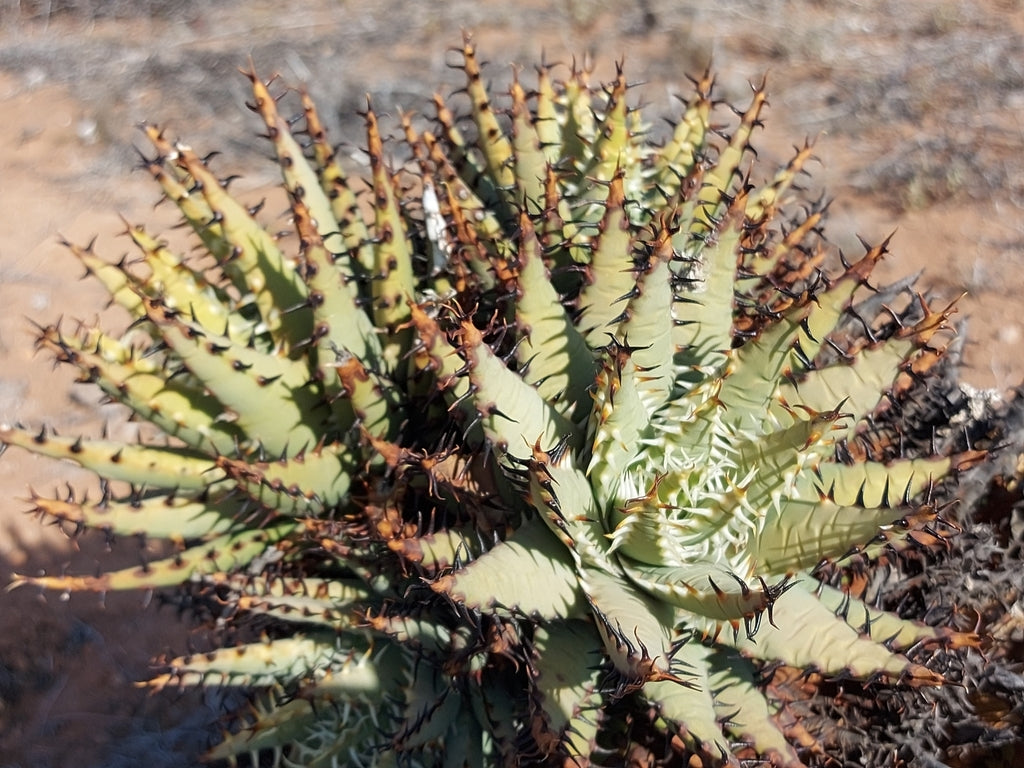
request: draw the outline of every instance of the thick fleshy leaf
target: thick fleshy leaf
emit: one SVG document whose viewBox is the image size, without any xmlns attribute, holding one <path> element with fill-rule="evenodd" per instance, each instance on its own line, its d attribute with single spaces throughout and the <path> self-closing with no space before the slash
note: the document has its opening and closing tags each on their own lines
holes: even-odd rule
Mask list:
<svg viewBox="0 0 1024 768">
<path fill-rule="evenodd" d="M 135 499 L 131 498 L 118 499 L 104 498 L 92 503 L 85 498 L 77 500 L 72 497 L 52 499 L 33 494 L 31 500 L 34 512 L 59 523 L 65 531 L 99 530 L 118 536 L 144 536 L 150 538 L 164 538 L 180 542 L 226 532 L 236 522 L 234 518 L 239 511 L 237 501 L 228 499 L 208 500 L 202 495 L 197 497 L 179 496 L 155 496 Z"/>
<path fill-rule="evenodd" d="M 405 692 L 405 710 L 402 715 L 400 729 L 391 736 L 391 747 L 400 752 L 440 745 L 452 721 L 458 718 L 463 703 L 457 691 L 449 685 L 440 670 L 430 664 L 412 664 L 412 678 Z"/>
<path fill-rule="evenodd" d="M 728 204 L 729 194 L 735 180 L 740 173 L 740 165 L 743 158 L 750 148 L 750 141 L 753 131 L 760 123 L 760 113 L 767 102 L 767 94 L 764 83 L 755 89 L 753 99 L 742 117 L 727 146 L 723 148 L 717 162 L 704 176 L 702 185 L 697 196 L 699 211 L 694 217 L 690 231 L 690 235 L 698 235 L 711 230 L 713 226 L 713 222 L 721 216 Z"/>
<path fill-rule="evenodd" d="M 118 265 L 124 272 L 128 287 L 137 295 L 131 304 L 115 296 L 120 303 L 134 313 L 137 305 L 142 310 L 139 295 L 146 295 L 153 299 L 158 299 L 170 309 L 188 316 L 198 325 L 232 337 L 249 336 L 259 332 L 259 324 L 237 311 L 229 293 L 189 266 L 162 243 L 138 226 L 129 226 L 127 232 L 143 256 L 143 262 L 151 273 L 142 280 L 122 265 Z"/>
<path fill-rule="evenodd" d="M 704 149 L 708 138 L 712 105 L 711 94 L 713 79 L 710 72 L 705 72 L 695 86 L 694 94 L 687 103 L 683 116 L 674 127 L 672 136 L 663 146 L 655 158 L 656 176 L 651 188 L 663 190 L 666 198 L 671 199 L 680 189 L 684 180 L 693 172 Z"/>
<path fill-rule="evenodd" d="M 636 587 L 618 573 L 583 567 L 579 573 L 579 581 L 591 606 L 607 654 L 616 670 L 628 681 L 676 680 L 673 670 L 673 632 L 675 612 L 671 605 L 653 598 Z"/>
<path fill-rule="evenodd" d="M 536 673 L 536 683 L 546 728 L 551 735 L 551 743 L 540 743 L 541 749 L 548 753 L 557 751 L 580 763 L 588 760 L 597 740 L 599 710 L 604 698 L 600 691 L 602 650 L 600 638 L 591 623 L 576 620 L 554 623 L 535 629 L 533 663 Z"/>
<path fill-rule="evenodd" d="M 246 727 L 236 733 L 226 732 L 222 740 L 205 754 L 205 758 L 212 761 L 229 760 L 242 755 L 249 755 L 254 764 L 258 764 L 260 755 L 263 751 L 272 751 L 280 754 L 281 750 L 291 744 L 304 741 L 311 726 L 319 719 L 319 715 L 310 702 L 300 699 L 284 702 L 276 701 L 273 694 L 267 694 L 264 701 L 254 702 L 252 706 L 252 716 Z"/>
<path fill-rule="evenodd" d="M 329 141 L 326 128 L 312 99 L 306 90 L 302 89 L 300 94 L 306 125 L 306 132 L 311 140 L 314 165 L 321 188 L 329 200 L 343 246 L 338 250 L 336 265 L 339 270 L 361 279 L 369 276 L 373 267 L 372 244 L 368 228 L 359 208 L 359 202 L 350 182 L 337 159 L 335 149 Z"/>
<path fill-rule="evenodd" d="M 635 286 L 633 251 L 634 239 L 624 188 L 623 176 L 620 172 L 614 176 L 609 185 L 604 214 L 598 226 L 598 233 L 592 244 L 592 252 L 585 274 L 586 278 L 577 302 L 581 313 L 576 323 L 585 335 L 590 347 L 596 350 L 605 348 L 612 338 Z"/>
<path fill-rule="evenodd" d="M 309 292 L 309 300 L 313 314 L 313 333 L 316 340 L 321 371 L 328 375 L 333 363 L 340 354 L 353 355 L 365 364 L 380 369 L 381 344 L 376 329 L 369 317 L 361 308 L 358 286 L 348 262 L 330 251 L 322 235 L 316 228 L 312 212 L 301 200 L 293 200 L 292 207 L 295 224 L 301 243 L 300 256 L 303 266 L 302 273 Z"/>
<path fill-rule="evenodd" d="M 846 592 L 810 579 L 801 579 L 797 587 L 813 593 L 822 603 L 859 632 L 898 650 L 905 650 L 919 643 L 930 644 L 945 644 L 957 647 L 979 647 L 981 640 L 978 635 L 971 632 L 958 632 L 946 627 L 935 627 L 903 619 L 894 614 L 869 605 Z"/>
<path fill-rule="evenodd" d="M 608 509 L 619 495 L 621 477 L 627 467 L 637 456 L 637 446 L 650 421 L 650 417 L 641 395 L 641 383 L 646 374 L 633 359 L 631 350 L 616 343 L 610 346 L 601 370 L 597 377 L 589 428 L 591 443 L 591 456 L 587 471 L 595 497 L 601 508 Z"/>
<path fill-rule="evenodd" d="M 314 447 L 323 435 L 330 413 L 313 383 L 307 366 L 286 356 L 282 352 L 267 354 L 256 349 L 245 340 L 236 340 L 206 331 L 170 312 L 158 303 L 146 299 L 145 303 L 148 317 L 156 324 L 163 339 L 187 367 L 236 419 L 239 427 L 269 453 L 279 455 Z"/>
<path fill-rule="evenodd" d="M 252 105 L 263 120 L 267 130 L 267 134 L 273 145 L 286 187 L 293 197 L 300 200 L 308 209 L 327 248 L 336 253 L 343 252 L 343 244 L 328 196 L 322 190 L 316 173 L 307 160 L 302 149 L 293 137 L 289 124 L 278 112 L 276 102 L 254 70 L 250 69 L 246 74 L 250 81 L 253 93 Z"/>
<path fill-rule="evenodd" d="M 216 488 L 226 475 L 210 457 L 186 449 L 121 443 L 109 440 L 90 440 L 52 435 L 43 430 L 33 433 L 17 427 L 0 424 L 0 442 L 20 447 L 33 453 L 54 458 L 70 460 L 106 479 L 124 481 L 143 488 L 155 487 L 186 492 L 200 492 Z"/>
<path fill-rule="evenodd" d="M 64 336 L 57 327 L 52 326 L 43 330 L 37 343 L 52 352 L 58 361 L 72 364 L 81 371 L 83 379 L 96 383 L 108 396 L 129 408 L 139 417 L 153 423 L 168 435 L 177 438 L 195 450 L 211 450 L 216 453 L 229 453 L 245 440 L 244 432 L 225 418 L 224 406 L 218 400 L 184 376 L 171 377 L 166 364 L 129 351 L 122 360 L 109 355 L 110 346 L 96 329 L 84 329 L 75 337 Z"/>
<path fill-rule="evenodd" d="M 430 585 L 435 591 L 448 594 L 470 607 L 497 610 L 507 614 L 528 616 L 548 620 L 585 615 L 586 608 L 581 596 L 573 563 L 568 551 L 552 536 L 541 522 L 535 519 L 524 524 L 503 544 L 459 571 L 442 577 Z M 529 574 L 528 578 L 510 578 L 510 574 Z"/>
<path fill-rule="evenodd" d="M 123 590 L 148 590 L 176 586 L 194 578 L 213 577 L 226 572 L 241 569 L 274 548 L 276 543 L 289 533 L 287 525 L 275 528 L 248 530 L 225 534 L 187 547 L 168 557 L 144 561 L 142 565 L 105 573 L 95 576 L 32 576 L 16 575 L 10 586 L 32 585 L 51 590 L 104 592 Z"/>
<path fill-rule="evenodd" d="M 734 622 L 747 621 L 749 633 L 760 621 L 760 614 L 771 605 L 784 586 L 770 586 L 763 583 L 748 584 L 741 576 L 724 566 L 710 563 L 695 563 L 688 566 L 668 567 L 629 562 L 628 558 L 622 558 L 623 567 L 631 580 L 645 591 L 672 605 L 709 619 Z"/>
<path fill-rule="evenodd" d="M 241 610 L 267 615 L 290 622 L 314 625 L 337 630 L 355 627 L 359 621 L 353 611 L 370 599 L 371 593 L 361 582 L 351 579 L 323 579 L 309 578 L 297 579 L 275 578 L 256 579 L 240 577 L 227 585 L 238 590 L 237 606 Z"/>
<path fill-rule="evenodd" d="M 631 175 L 626 181 L 627 189 L 638 189 L 640 168 L 637 157 L 633 156 L 633 147 L 630 122 L 635 113 L 629 110 L 626 100 L 627 83 L 621 68 L 614 81 L 609 84 L 606 91 L 607 99 L 601 120 L 594 130 L 592 143 L 584 157 L 588 161 L 581 164 L 581 174 L 600 183 L 587 185 L 589 194 L 598 198 L 603 197 L 603 183 L 607 183 L 622 169 Z"/>
<path fill-rule="evenodd" d="M 765 518 L 763 530 L 757 539 L 751 557 L 760 569 L 770 573 L 789 573 L 818 565 L 822 560 L 835 560 L 857 551 L 879 535 L 904 533 L 917 525 L 918 512 L 880 507 L 870 510 L 857 506 L 841 506 L 825 498 L 813 496 L 807 499 L 793 498 L 783 499 L 778 508 L 771 508 Z"/>
<path fill-rule="evenodd" d="M 248 293 L 242 265 L 232 260 L 234 246 L 225 236 L 223 227 L 186 169 L 176 162 L 180 149 L 166 138 L 159 127 L 152 125 L 143 125 L 143 131 L 158 153 L 154 159 L 145 161 L 146 168 L 163 190 L 165 197 L 174 203 L 214 259 L 222 265 L 233 286 L 244 295 Z"/>
<path fill-rule="evenodd" d="M 460 568 L 478 557 L 484 551 L 479 538 L 473 535 L 474 531 L 448 528 L 437 532 L 414 538 L 397 538 L 389 541 L 388 545 L 391 550 L 398 553 L 408 562 L 419 566 L 429 573 L 452 567 Z"/>
<path fill-rule="evenodd" d="M 648 414 L 652 414 L 667 401 L 674 385 L 673 359 L 675 348 L 672 336 L 674 325 L 672 314 L 673 296 L 670 263 L 674 255 L 671 242 L 671 235 L 666 220 L 657 224 L 652 241 L 648 245 L 650 252 L 647 268 L 637 270 L 635 286 L 616 330 L 616 341 L 632 349 L 630 357 L 638 372 L 637 385 L 639 397 Z"/>
<path fill-rule="evenodd" d="M 408 350 L 409 334 L 398 327 L 409 319 L 409 308 L 406 301 L 416 293 L 413 281 L 413 246 L 410 240 L 405 220 L 401 213 L 394 181 L 384 163 L 382 138 L 375 113 L 368 107 L 366 114 L 368 148 L 375 202 L 374 210 L 375 264 L 372 285 L 374 325 L 388 332 L 388 342 L 385 346 L 385 358 L 393 367 Z"/>
<path fill-rule="evenodd" d="M 274 513 L 289 516 L 318 516 L 342 502 L 347 496 L 351 484 L 350 473 L 354 467 L 354 460 L 349 450 L 341 444 L 331 444 L 300 453 L 292 457 L 274 462 L 259 462 L 221 458 L 217 463 L 248 497 Z"/>
<path fill-rule="evenodd" d="M 732 316 L 736 271 L 736 251 L 742 232 L 738 213 L 730 213 L 722 225 L 703 246 L 696 250 L 690 242 L 673 245 L 694 261 L 679 276 L 692 287 L 681 294 L 674 304 L 673 314 L 676 322 L 673 336 L 676 345 L 687 364 L 714 368 L 721 365 L 732 344 Z"/>
<path fill-rule="evenodd" d="M 646 682 L 643 687 L 645 697 L 657 706 L 659 716 L 668 721 L 677 729 L 692 748 L 700 750 L 716 759 L 724 759 L 736 765 L 729 742 L 724 736 L 715 707 L 714 691 L 709 678 L 709 659 L 716 651 L 698 642 L 690 641 L 680 646 L 675 657 L 676 663 L 690 685 L 683 685 L 671 680 Z"/>
<path fill-rule="evenodd" d="M 548 117 L 539 116 L 536 124 L 531 115 L 525 92 L 518 81 L 514 81 L 511 88 L 512 106 L 512 157 L 515 163 L 515 177 L 524 207 L 524 213 L 536 214 L 543 208 L 544 194 L 544 184 L 548 167 L 559 159 L 554 154 L 555 147 L 546 145 L 540 134 L 540 127 Z"/>
<path fill-rule="evenodd" d="M 480 332 L 470 324 L 462 324 L 463 350 L 469 370 L 469 379 L 473 394 L 473 401 L 488 440 L 504 454 L 521 461 L 529 460 L 534 445 L 555 445 L 566 439 L 573 445 L 580 440 L 580 431 L 540 396 L 538 392 L 515 373 L 507 368 L 488 346 L 484 344 Z"/>
<path fill-rule="evenodd" d="M 609 571 L 617 570 L 613 555 L 607 545 L 599 511 L 586 476 L 576 465 L 572 454 L 559 443 L 548 452 L 535 445 L 532 460 L 525 462 L 529 486 L 529 500 L 552 532 L 567 547 L 578 562 Z"/>
<path fill-rule="evenodd" d="M 255 296 L 255 303 L 268 330 L 283 344 L 290 346 L 308 338 L 312 330 L 307 315 L 286 311 L 305 302 L 307 294 L 293 260 L 285 257 L 273 237 L 257 222 L 246 208 L 230 196 L 217 178 L 192 149 L 179 145 L 176 149 L 175 162 L 186 171 L 202 194 L 211 212 L 211 220 L 217 224 L 224 239 L 230 246 L 229 256 L 233 267 L 243 278 L 245 288 Z M 199 227 L 206 227 L 211 221 L 203 221 Z"/>
<path fill-rule="evenodd" d="M 483 156 L 488 178 L 493 186 L 489 191 L 504 198 L 513 194 L 516 180 L 512 164 L 513 154 L 512 145 L 499 124 L 486 89 L 476 57 L 475 47 L 468 37 L 464 37 L 464 43 L 462 49 L 464 60 L 463 68 L 467 79 L 467 92 L 472 106 L 471 113 L 478 132 L 477 146 Z M 521 201 L 513 198 L 513 204 Z"/>
<path fill-rule="evenodd" d="M 445 653 L 451 651 L 454 638 L 452 630 L 440 622 L 429 617 L 415 618 L 403 614 L 390 615 L 386 614 L 372 615 L 365 616 L 366 625 L 382 635 L 389 637 L 402 647 L 430 653 Z"/>
<path fill-rule="evenodd" d="M 531 221 L 524 213 L 520 217 L 520 238 L 517 286 L 519 297 L 516 307 L 516 321 L 523 338 L 516 351 L 524 379 L 535 387 L 539 395 L 563 415 L 571 417 L 578 404 L 590 405 L 587 390 L 593 382 L 595 364 L 584 339 L 576 329 L 562 305 L 543 261 L 540 244 Z"/>
<path fill-rule="evenodd" d="M 168 671 L 143 684 L 156 690 L 171 685 L 179 686 L 199 684 L 261 686 L 274 686 L 282 683 L 300 681 L 313 669 L 334 667 L 335 663 L 352 678 L 360 688 L 372 692 L 378 682 L 372 666 L 365 663 L 365 651 L 340 649 L 331 634 L 311 635 L 286 638 L 266 639 L 234 648 L 226 648 L 209 653 L 175 658 L 167 664 Z"/>
<path fill-rule="evenodd" d="M 940 675 L 889 650 L 881 641 L 864 637 L 805 589 L 791 589 L 774 603 L 772 623 L 763 622 L 755 636 L 748 638 L 745 634 L 703 618 L 693 622 L 694 627 L 739 650 L 750 657 L 765 660 L 777 660 L 797 668 L 818 670 L 827 675 L 850 674 L 861 679 L 877 676 L 921 686 L 938 685 L 944 681 Z"/>
<path fill-rule="evenodd" d="M 768 756 L 772 764 L 789 768 L 802 768 L 803 764 L 774 719 L 776 708 L 769 703 L 762 688 L 758 683 L 760 673 L 750 662 L 735 652 L 717 648 L 710 651 L 705 660 L 708 686 L 713 693 L 715 710 L 724 727 L 735 739 L 754 748 L 759 754 Z"/>
<path fill-rule="evenodd" d="M 877 462 L 860 462 L 853 464 L 841 464 L 837 462 L 822 462 L 814 469 L 816 485 L 823 495 L 841 505 L 855 505 L 867 509 L 904 507 L 923 492 L 944 478 L 958 462 L 957 457 L 936 457 L 931 458 L 899 460 L 884 464 Z"/>
</svg>

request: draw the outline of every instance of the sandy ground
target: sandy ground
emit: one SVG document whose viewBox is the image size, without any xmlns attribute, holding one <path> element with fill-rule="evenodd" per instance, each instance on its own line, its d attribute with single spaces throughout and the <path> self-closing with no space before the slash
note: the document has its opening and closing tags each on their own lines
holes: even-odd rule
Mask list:
<svg viewBox="0 0 1024 768">
<path fill-rule="evenodd" d="M 133 170 L 140 120 L 156 121 L 204 151 L 222 149 L 221 170 L 247 174 L 236 188 L 254 202 L 273 178 L 243 103 L 245 83 L 235 70 L 251 55 L 261 72 L 306 82 L 339 129 L 334 136 L 359 146 L 358 124 L 350 117 L 368 91 L 379 110 L 426 108 L 430 92 L 456 79 L 447 66 L 462 27 L 472 29 L 494 80 L 507 79 L 512 62 L 551 61 L 592 54 L 601 74 L 622 57 L 653 117 L 670 113 L 672 95 L 686 93 L 685 78 L 713 60 L 721 97 L 741 103 L 751 81 L 769 72 L 771 110 L 758 147 L 764 160 L 782 161 L 805 136 L 817 137 L 813 187 L 835 198 L 827 231 L 838 246 L 855 253 L 858 235 L 874 242 L 895 231 L 888 275 L 924 270 L 921 284 L 945 299 L 969 292 L 959 307 L 970 323 L 964 379 L 979 387 L 1009 388 L 1024 380 L 1024 9 L 1019 0 L 848 2 L 645 2 L 628 11 L 594 0 L 512 4 L 455 2 L 425 6 L 395 1 L 317 2 L 4 3 L 0 9 L 0 344 L 0 420 L 53 425 L 64 433 L 97 434 L 105 422 L 124 435 L 123 415 L 33 351 L 31 321 L 90 319 L 104 312 L 104 294 L 60 247 L 58 235 L 83 244 L 97 237 L 97 250 L 115 260 L 128 250 L 120 217 L 167 229 L 173 222 L 147 178 Z M 143 755 L 150 766 L 187 764 L 182 745 L 197 745 L 211 716 L 198 698 L 149 700 L 132 688 L 155 654 L 186 648 L 187 622 L 143 605 L 143 596 L 45 596 L 23 590 L 0 596 L 0 767 L 133 765 Z M 9 451 L 0 462 L 0 584 L 12 573 L 68 567 L 87 573 L 110 565 L 104 541 L 87 538 L 78 547 L 24 515 L 26 488 L 90 487 L 84 473 Z M 138 545 L 120 541 L 113 555 L 131 562 Z"/>
</svg>

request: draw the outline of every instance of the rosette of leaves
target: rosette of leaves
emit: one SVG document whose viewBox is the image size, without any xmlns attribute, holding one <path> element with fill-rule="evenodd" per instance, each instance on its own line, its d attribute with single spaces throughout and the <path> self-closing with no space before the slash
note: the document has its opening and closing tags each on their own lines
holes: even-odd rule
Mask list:
<svg viewBox="0 0 1024 768">
<path fill-rule="evenodd" d="M 288 121 L 253 71 L 254 103 L 280 163 L 294 230 L 288 238 L 261 224 L 196 152 L 146 127 L 156 153 L 144 164 L 198 236 L 212 261 L 184 259 L 142 227 L 128 227 L 141 261 L 110 263 L 75 245 L 72 251 L 134 319 L 128 331 L 42 329 L 38 343 L 168 439 L 124 445 L 4 426 L 2 442 L 79 463 L 104 479 L 101 499 L 33 497 L 37 511 L 74 528 L 169 539 L 172 556 L 97 576 L 19 576 L 16 581 L 59 590 L 154 589 L 186 582 L 221 608 L 220 623 L 267 630 L 252 643 L 172 660 L 151 685 L 232 685 L 257 691 L 253 707 L 210 757 L 267 752 L 280 764 L 467 764 L 615 760 L 640 738 L 606 713 L 633 701 L 629 719 L 678 740 L 714 764 L 757 753 L 783 765 L 800 765 L 821 750 L 759 682 L 762 662 L 900 687 L 941 685 L 942 676 L 904 654 L 912 648 L 972 646 L 975 636 L 901 620 L 813 577 L 816 569 L 941 535 L 945 522 L 930 495 L 934 483 L 981 457 L 978 452 L 881 461 L 869 458 L 892 452 L 869 424 L 939 360 L 950 308 L 882 309 L 867 284 L 884 244 L 829 273 L 819 229 L 825 206 L 798 207 L 795 182 L 812 150 L 806 145 L 771 180 L 755 184 L 750 140 L 767 98 L 762 85 L 727 136 L 714 124 L 711 76 L 701 77 L 666 141 L 653 143 L 621 75 L 597 88 L 575 67 L 564 79 L 542 66 L 532 93 L 515 81 L 501 110 L 492 103 L 468 38 L 462 49 L 469 112 L 460 119 L 439 96 L 432 125 L 403 116 L 405 167 L 392 173 L 373 109 L 366 112 L 369 179 L 349 179 L 332 149 L 315 107 L 303 91 L 301 118 Z"/>
</svg>

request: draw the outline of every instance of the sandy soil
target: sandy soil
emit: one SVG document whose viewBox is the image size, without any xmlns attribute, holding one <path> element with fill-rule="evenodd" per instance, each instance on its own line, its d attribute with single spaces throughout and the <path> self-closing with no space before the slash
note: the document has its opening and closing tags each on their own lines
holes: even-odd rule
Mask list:
<svg viewBox="0 0 1024 768">
<path fill-rule="evenodd" d="M 978 387 L 1010 388 L 1024 379 L 1024 8 L 1019 0 L 835 2 L 788 0 L 733 2 L 649 0 L 626 12 L 613 2 L 570 0 L 554 3 L 449 2 L 423 7 L 394 0 L 375 2 L 89 2 L 5 3 L 0 8 L 0 231 L 0 420 L 52 425 L 65 433 L 97 434 L 105 422 L 124 434 L 123 415 L 33 351 L 31 321 L 90 318 L 104 311 L 103 295 L 59 245 L 59 235 L 82 244 L 97 236 L 97 249 L 115 260 L 128 250 L 119 216 L 165 228 L 173 223 L 147 178 L 130 170 L 136 161 L 134 124 L 155 121 L 204 150 L 222 149 L 221 169 L 247 174 L 237 188 L 255 201 L 273 178 L 243 102 L 245 83 L 235 70 L 250 54 L 261 72 L 306 82 L 339 129 L 333 135 L 359 146 L 359 125 L 350 117 L 368 91 L 379 110 L 423 108 L 431 91 L 454 81 L 446 48 L 459 42 L 460 28 L 471 28 L 496 80 L 506 79 L 512 62 L 556 61 L 591 54 L 603 74 L 622 56 L 653 116 L 670 113 L 672 95 L 686 92 L 685 73 L 697 73 L 713 58 L 721 97 L 742 102 L 751 81 L 768 71 L 772 106 L 758 147 L 763 158 L 782 162 L 793 144 L 815 135 L 821 165 L 810 184 L 835 198 L 827 231 L 845 250 L 858 251 L 857 234 L 874 241 L 895 230 L 888 275 L 925 270 L 921 285 L 948 299 L 968 291 L 960 306 L 970 325 L 965 379 Z M 143 597 L 43 596 L 24 590 L 0 596 L 0 767 L 132 765 L 143 756 L 150 765 L 179 765 L 213 717 L 198 698 L 149 700 L 132 688 L 156 653 L 186 647 L 187 622 L 143 605 Z M 104 541 L 87 538 L 77 545 L 24 515 L 26 488 L 89 487 L 85 474 L 10 451 L 0 462 L 0 584 L 10 573 L 69 567 L 85 573 L 110 564 Z M 138 544 L 120 541 L 113 556 L 132 561 Z"/>
</svg>

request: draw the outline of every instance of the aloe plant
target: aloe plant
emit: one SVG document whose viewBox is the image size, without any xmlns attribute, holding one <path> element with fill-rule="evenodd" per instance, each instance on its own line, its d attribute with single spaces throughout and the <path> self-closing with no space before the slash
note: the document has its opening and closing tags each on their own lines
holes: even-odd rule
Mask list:
<svg viewBox="0 0 1024 768">
<path fill-rule="evenodd" d="M 892 551 L 947 525 L 931 493 L 936 483 L 984 457 L 978 452 L 899 459 L 869 424 L 936 363 L 952 309 L 880 310 L 868 281 L 886 243 L 834 268 L 819 232 L 825 206 L 801 204 L 795 183 L 812 151 L 806 144 L 767 182 L 758 182 L 750 143 L 767 99 L 762 85 L 727 136 L 716 127 L 710 74 L 701 77 L 667 140 L 657 145 L 628 96 L 624 75 L 595 88 L 578 68 L 562 79 L 543 66 L 531 93 L 514 81 L 504 107 L 494 106 L 468 37 L 463 47 L 468 113 L 460 118 L 440 96 L 432 124 L 402 116 L 407 165 L 390 169 L 375 111 L 366 109 L 369 179 L 352 179 L 335 156 L 316 108 L 302 90 L 300 119 L 286 120 L 268 86 L 252 71 L 253 102 L 281 167 L 294 232 L 283 238 L 231 195 L 206 160 L 151 125 L 144 130 L 156 153 L 144 165 L 214 259 L 203 263 L 179 255 L 143 227 L 128 226 L 142 263 L 110 262 L 74 244 L 70 249 L 133 319 L 124 334 L 91 326 L 43 328 L 38 344 L 168 438 L 126 445 L 3 425 L 0 441 L 88 467 L 103 479 L 102 499 L 33 497 L 35 510 L 75 528 L 168 539 L 172 556 L 97 576 L 18 576 L 14 582 L 62 591 L 152 589 L 187 583 L 250 643 L 171 660 L 147 685 L 230 685 L 253 691 L 253 706 L 208 754 L 214 759 L 269 752 L 276 765 L 395 764 L 616 763 L 639 737 L 615 715 L 632 702 L 629 719 L 678 740 L 714 764 L 759 754 L 782 766 L 815 762 L 823 749 L 784 714 L 760 676 L 765 663 L 903 687 L 941 686 L 943 678 L 908 649 L 976 646 L 975 635 L 903 620 L 815 577 L 822 569 Z"/>
</svg>

